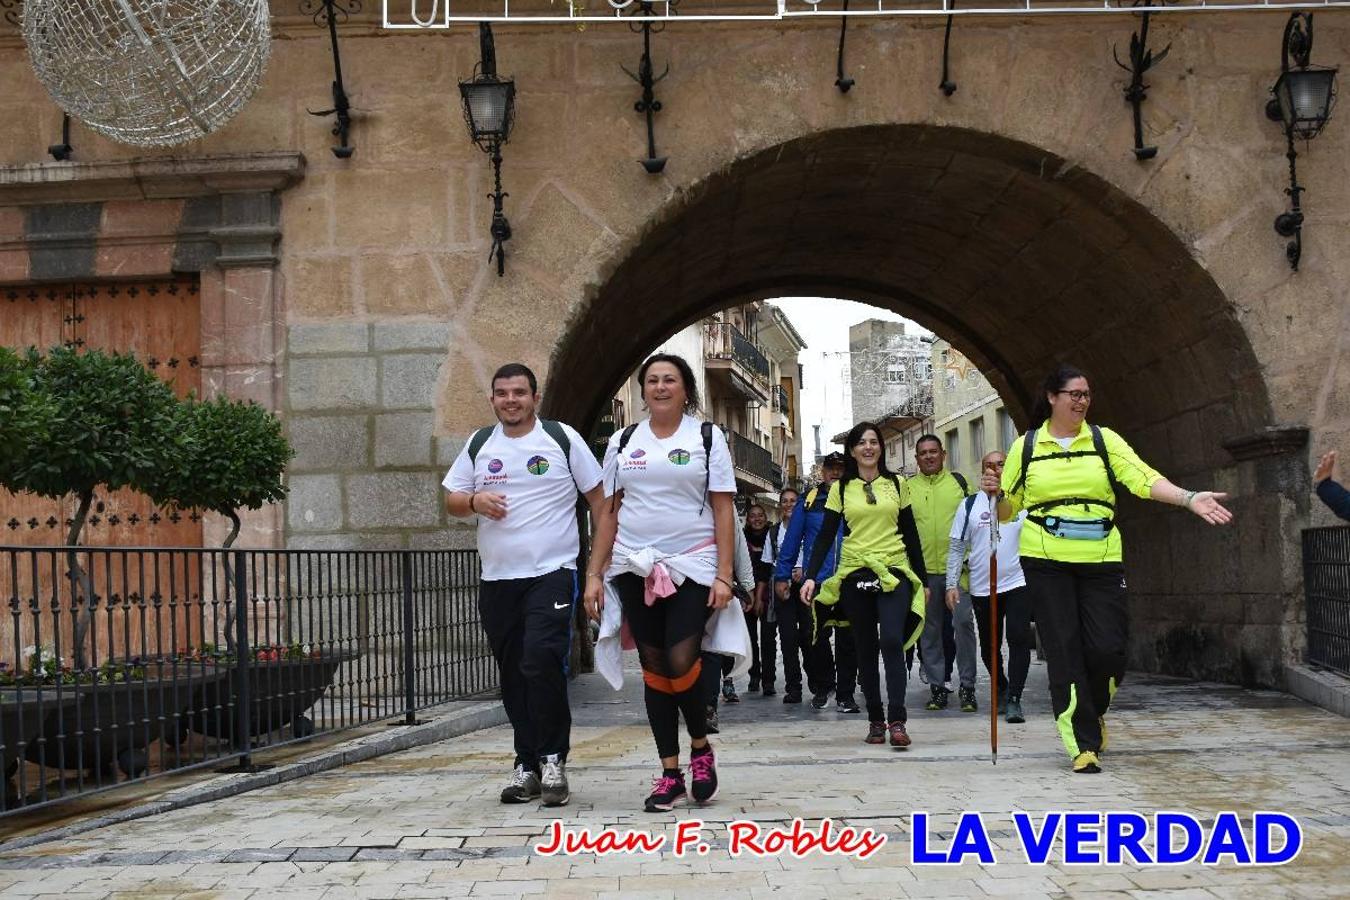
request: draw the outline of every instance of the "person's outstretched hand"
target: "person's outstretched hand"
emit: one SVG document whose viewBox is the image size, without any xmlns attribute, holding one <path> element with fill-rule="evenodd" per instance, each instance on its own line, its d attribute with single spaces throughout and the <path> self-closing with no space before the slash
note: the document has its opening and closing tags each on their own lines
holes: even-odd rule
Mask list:
<svg viewBox="0 0 1350 900">
<path fill-rule="evenodd" d="M 1313 478 L 1314 483 L 1318 483 L 1333 476 L 1337 457 L 1337 453 L 1333 450 L 1323 454 L 1320 458 L 1314 473 Z"/>
</svg>

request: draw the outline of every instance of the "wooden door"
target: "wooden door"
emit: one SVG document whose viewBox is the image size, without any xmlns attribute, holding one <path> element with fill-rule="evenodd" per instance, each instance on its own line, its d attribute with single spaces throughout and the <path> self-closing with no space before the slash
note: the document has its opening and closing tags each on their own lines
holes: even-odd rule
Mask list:
<svg viewBox="0 0 1350 900">
<path fill-rule="evenodd" d="M 197 281 L 190 279 L 10 288 L 0 292 L 0 345 L 44 350 L 57 345 L 133 353 L 182 395 L 200 390 L 200 313 Z M 100 605 L 87 645 L 93 660 L 168 652 L 198 631 L 177 620 L 188 616 L 184 605 L 200 593 L 191 589 L 199 577 L 197 561 L 191 557 L 141 552 L 89 557 L 82 563 L 91 576 Z M 70 611 L 76 597 L 63 556 L 10 561 L 0 573 L 0 587 L 12 610 L 0 634 L 0 660 L 23 666 L 15 650 L 32 644 L 65 645 L 61 656 L 70 656 Z M 131 490 L 97 493 L 80 543 L 92 547 L 201 547 L 202 535 L 200 516 L 159 511 L 147 497 Z M 43 548 L 64 545 L 77 502 L 71 497 L 54 500 L 0 491 L 0 544 Z"/>
</svg>

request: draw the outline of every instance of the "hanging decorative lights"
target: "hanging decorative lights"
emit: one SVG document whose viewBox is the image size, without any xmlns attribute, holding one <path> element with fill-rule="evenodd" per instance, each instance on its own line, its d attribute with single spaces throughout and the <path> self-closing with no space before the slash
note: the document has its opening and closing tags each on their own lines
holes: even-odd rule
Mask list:
<svg viewBox="0 0 1350 900">
<path fill-rule="evenodd" d="M 268 0 L 25 0 L 22 17 L 23 34 L 36 75 L 60 107 L 92 129 L 118 142 L 141 146 L 170 146 L 205 137 L 230 120 L 256 92 L 271 50 Z"/>
</svg>

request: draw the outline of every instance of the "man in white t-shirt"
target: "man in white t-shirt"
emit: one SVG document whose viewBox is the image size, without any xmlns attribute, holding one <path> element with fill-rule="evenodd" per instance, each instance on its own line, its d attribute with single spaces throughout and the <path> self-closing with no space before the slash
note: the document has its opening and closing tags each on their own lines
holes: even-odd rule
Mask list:
<svg viewBox="0 0 1350 900">
<path fill-rule="evenodd" d="M 490 403 L 500 424 L 477 431 L 455 460 L 443 483 L 451 516 L 479 516 L 477 543 L 482 566 L 479 600 L 480 618 L 499 667 L 503 702 L 514 730 L 515 770 L 500 799 L 504 803 L 523 803 L 539 797 L 545 806 L 563 806 L 571 798 L 564 768 L 570 741 L 571 718 L 567 692 L 567 666 L 578 586 L 576 568 L 579 544 L 575 497 L 580 490 L 589 504 L 594 524 L 610 513 L 603 497 L 600 468 L 584 439 L 571 426 L 538 418 L 535 412 L 539 398 L 536 377 L 526 366 L 515 363 L 502 366 L 493 376 Z"/>
<path fill-rule="evenodd" d="M 1013 521 L 999 525 L 997 556 L 998 581 L 997 591 L 999 647 L 993 646 L 990 616 L 991 547 L 990 526 L 996 507 L 1006 455 L 1001 451 L 991 451 L 982 458 L 980 490 L 958 505 L 952 526 L 947 564 L 947 584 L 955 585 L 963 563 L 969 561 L 970 591 L 986 671 L 999 682 L 1000 709 L 1011 724 L 1025 722 L 1020 699 L 1028 673 L 1033 640 L 1031 627 L 1032 605 L 1019 557 L 1020 535 L 1026 511 L 1021 511 Z M 1005 633 L 1009 648 L 1008 674 L 1003 671 L 1001 645 Z M 950 589 L 946 598 L 949 605 L 955 603 Z"/>
</svg>

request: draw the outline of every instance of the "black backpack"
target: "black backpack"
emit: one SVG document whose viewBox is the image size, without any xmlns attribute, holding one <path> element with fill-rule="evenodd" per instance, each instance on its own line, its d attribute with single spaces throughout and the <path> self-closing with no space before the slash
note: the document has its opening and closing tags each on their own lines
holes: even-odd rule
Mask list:
<svg viewBox="0 0 1350 900">
<path fill-rule="evenodd" d="M 1113 497 L 1117 499 L 1123 489 L 1114 472 L 1099 426 L 1089 424 L 1093 446 L 1092 450 L 1069 451 L 1064 450 L 1033 457 L 1038 428 L 1033 428 L 1024 435 L 1021 457 L 1022 469 L 1010 492 L 1016 493 L 1024 487 L 1031 462 L 1049 459 L 1066 459 L 1087 456 L 1098 456 L 1103 462 Z M 1026 508 L 1028 513 L 1055 506 L 1080 503 L 1104 506 L 1114 512 L 1116 508 L 1113 503 L 1091 498 L 1070 497 L 1044 501 Z"/>
<path fill-rule="evenodd" d="M 562 450 L 569 474 L 571 474 L 570 454 L 571 442 L 560 422 L 546 419 L 539 419 L 540 424 L 548 435 Z M 477 430 L 472 436 L 468 445 L 468 454 L 471 464 L 476 464 L 477 456 L 491 435 L 496 426 L 487 426 Z"/>
<path fill-rule="evenodd" d="M 700 516 L 706 507 L 707 495 L 710 484 L 710 459 L 713 440 L 713 426 L 711 422 L 703 421 L 701 425 L 701 435 L 703 447 L 705 454 L 705 483 L 703 495 L 703 504 L 700 508 Z M 621 457 L 624 450 L 629 442 L 639 423 L 635 423 L 626 427 L 620 435 L 616 455 Z M 616 482 L 614 496 L 618 494 Z M 616 481 L 617 479 L 617 466 L 616 468 Z"/>
</svg>

